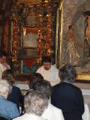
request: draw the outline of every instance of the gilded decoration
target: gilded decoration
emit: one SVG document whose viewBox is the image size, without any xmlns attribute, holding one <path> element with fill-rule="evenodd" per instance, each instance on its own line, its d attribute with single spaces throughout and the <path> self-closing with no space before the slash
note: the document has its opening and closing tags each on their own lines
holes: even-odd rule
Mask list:
<svg viewBox="0 0 90 120">
<path fill-rule="evenodd" d="M 27 0 L 18 0 L 18 1 L 15 5 L 11 10 L 10 23 L 10 51 L 12 54 L 12 61 L 14 65 L 14 70 L 16 70 L 18 75 L 19 72 L 23 73 L 23 68 L 30 67 L 28 66 L 27 65 L 27 60 L 31 67 L 31 59 L 33 59 L 34 63 L 41 64 L 43 55 L 44 56 L 48 56 L 52 57 L 53 51 L 53 18 L 54 20 L 52 9 L 52 5 L 50 0 Z"/>
</svg>

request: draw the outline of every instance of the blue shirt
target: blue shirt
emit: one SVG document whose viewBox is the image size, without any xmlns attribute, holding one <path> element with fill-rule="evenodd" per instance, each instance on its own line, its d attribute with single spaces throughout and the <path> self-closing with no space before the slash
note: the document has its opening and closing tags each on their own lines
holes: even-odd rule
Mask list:
<svg viewBox="0 0 90 120">
<path fill-rule="evenodd" d="M 5 97 L 0 96 L 0 116 L 4 117 L 8 119 L 12 119 L 17 117 L 21 115 L 20 114 L 17 108 L 16 104 L 13 103 L 4 98 Z"/>
</svg>

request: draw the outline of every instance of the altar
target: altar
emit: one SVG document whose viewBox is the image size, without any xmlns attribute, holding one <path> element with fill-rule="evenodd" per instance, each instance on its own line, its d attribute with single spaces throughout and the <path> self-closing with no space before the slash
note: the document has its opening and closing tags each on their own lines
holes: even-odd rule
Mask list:
<svg viewBox="0 0 90 120">
<path fill-rule="evenodd" d="M 55 38 L 56 20 L 56 14 L 58 6 L 58 4 L 55 2 L 50 0 L 18 0 L 12 8 L 12 12 L 11 12 L 10 16 L 7 17 L 5 22 L 6 22 L 4 27 L 2 44 L 2 49 L 9 53 L 9 56 L 11 61 L 8 61 L 11 63 L 11 67 L 13 70 L 14 74 L 18 75 L 19 74 L 26 74 L 35 72 L 37 66 L 42 64 L 42 57 L 45 56 L 49 56 L 55 60 Z M 57 3 L 58 3 L 59 3 L 59 1 L 57 1 Z"/>
<path fill-rule="evenodd" d="M 78 74 L 77 79 L 79 82 L 90 82 L 90 74 L 86 74 L 84 73 L 82 74 Z"/>
</svg>

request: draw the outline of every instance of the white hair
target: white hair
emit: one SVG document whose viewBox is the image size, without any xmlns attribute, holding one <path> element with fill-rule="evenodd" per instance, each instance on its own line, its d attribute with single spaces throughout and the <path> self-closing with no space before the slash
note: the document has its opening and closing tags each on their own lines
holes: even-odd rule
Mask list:
<svg viewBox="0 0 90 120">
<path fill-rule="evenodd" d="M 28 95 L 25 96 L 25 108 L 27 113 L 33 113 L 40 116 L 48 105 L 48 100 L 47 96 L 43 94 L 38 92 L 39 91 L 33 91 L 33 90 L 29 92 Z"/>
<path fill-rule="evenodd" d="M 7 80 L 0 79 L 0 96 L 6 97 L 4 96 L 6 96 L 5 93 L 8 93 L 10 92 L 10 86 Z M 7 94 L 7 95 L 8 95 L 9 94 Z"/>
</svg>

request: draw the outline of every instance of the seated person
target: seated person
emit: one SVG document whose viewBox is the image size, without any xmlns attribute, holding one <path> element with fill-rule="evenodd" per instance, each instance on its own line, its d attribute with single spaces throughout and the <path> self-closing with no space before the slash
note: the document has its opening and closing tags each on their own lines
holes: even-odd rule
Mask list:
<svg viewBox="0 0 90 120">
<path fill-rule="evenodd" d="M 24 111 L 24 97 L 21 92 L 20 88 L 19 88 L 14 85 L 15 80 L 11 72 L 11 70 L 7 70 L 3 72 L 2 77 L 3 79 L 7 79 L 7 80 L 11 87 L 12 88 L 10 94 L 9 94 L 7 99 L 12 102 L 14 102 L 17 106 L 17 107 L 20 111 L 21 115 Z M 20 109 L 21 107 L 21 111 Z"/>
<path fill-rule="evenodd" d="M 52 96 L 51 98 L 51 102 L 52 104 L 60 109 L 62 109 L 65 120 L 82 120 L 82 116 L 84 112 L 84 101 L 82 93 L 80 89 L 81 88 L 79 88 L 73 84 L 75 82 L 77 74 L 76 75 L 76 71 L 74 67 L 70 64 L 65 64 L 67 65 L 62 66 L 59 71 L 59 74 L 61 81 L 62 82 L 54 87 L 53 88 Z"/>
<path fill-rule="evenodd" d="M 25 106 L 25 112 L 27 112 L 23 115 L 14 119 L 15 120 L 46 120 L 40 116 L 42 115 L 42 114 L 45 109 L 47 108 L 48 104 L 48 98 L 46 97 L 47 96 L 37 91 L 35 91 L 31 90 L 25 97 L 25 102 L 24 100 Z"/>
<path fill-rule="evenodd" d="M 64 120 L 64 119 L 61 109 L 59 109 L 51 104 L 50 102 L 51 94 L 51 86 L 49 82 L 44 80 L 39 81 L 38 79 L 38 81 L 34 80 L 37 81 L 33 83 L 32 88 L 33 89 L 38 91 L 43 94 L 47 96 L 49 104 L 48 105 L 48 106 L 43 113 L 42 116 L 44 118 L 47 120 Z"/>
<path fill-rule="evenodd" d="M 17 117 L 21 115 L 20 114 L 15 103 L 12 102 L 7 100 L 8 95 L 10 92 L 11 88 L 8 82 L 6 81 L 8 80 L 4 80 L 0 79 L 0 115 L 1 117 L 5 117 L 7 119 L 12 119 Z"/>
<path fill-rule="evenodd" d="M 34 73 L 32 77 L 32 81 L 29 82 L 29 88 L 32 89 L 33 89 L 33 84 L 37 82 L 38 81 L 42 81 L 44 79 L 42 75 L 39 73 Z"/>
<path fill-rule="evenodd" d="M 60 79 L 58 74 L 58 70 L 55 65 L 52 65 L 52 62 L 50 57 L 45 56 L 43 59 L 43 65 L 39 68 L 38 68 L 36 72 L 41 74 L 45 80 L 50 82 L 51 86 L 54 86 L 60 82 Z"/>
</svg>

